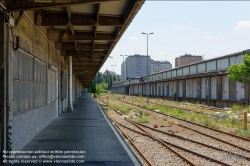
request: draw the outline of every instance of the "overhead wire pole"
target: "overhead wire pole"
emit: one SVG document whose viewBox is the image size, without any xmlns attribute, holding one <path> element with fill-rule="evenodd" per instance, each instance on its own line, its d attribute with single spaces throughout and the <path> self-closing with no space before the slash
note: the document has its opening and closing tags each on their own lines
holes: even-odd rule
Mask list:
<svg viewBox="0 0 250 166">
<path fill-rule="evenodd" d="M 114 71 L 114 67 L 117 65 L 110 65 L 113 66 L 113 73 L 115 77 Z M 114 94 L 114 88 L 113 90 L 113 96 Z M 113 77 L 113 76 L 112 75 L 112 77 Z M 112 81 L 112 78 L 111 79 Z M 113 81 L 114 81 L 114 80 L 113 79 Z"/>
<path fill-rule="evenodd" d="M 117 65 L 110 65 L 113 66 L 113 73 L 114 71 L 114 67 Z"/>
<path fill-rule="evenodd" d="M 148 82 L 148 62 L 149 64 L 148 59 L 149 59 L 148 54 L 148 35 L 155 34 L 153 32 L 149 33 L 146 33 L 142 32 L 141 34 L 147 35 L 147 92 L 146 90 L 147 94 L 147 106 L 148 104 L 148 87 L 149 89 Z"/>
<path fill-rule="evenodd" d="M 124 99 L 125 97 L 125 77 L 124 70 L 125 72 L 124 66 L 125 68 L 124 60 L 124 56 L 129 56 L 127 55 L 121 55 L 119 56 L 123 56 L 123 89 Z"/>
</svg>

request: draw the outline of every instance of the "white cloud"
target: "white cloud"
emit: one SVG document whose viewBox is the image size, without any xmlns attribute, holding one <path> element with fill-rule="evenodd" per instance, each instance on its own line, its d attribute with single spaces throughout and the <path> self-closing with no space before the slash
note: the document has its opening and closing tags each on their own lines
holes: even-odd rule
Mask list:
<svg viewBox="0 0 250 166">
<path fill-rule="evenodd" d="M 222 40 L 222 41 L 226 39 L 224 37 L 210 36 L 206 36 L 206 39 L 217 40 Z"/>
<path fill-rule="evenodd" d="M 136 37 L 134 36 L 130 38 L 130 41 L 136 42 L 140 40 Z"/>
<path fill-rule="evenodd" d="M 238 21 L 236 24 L 236 29 L 242 30 L 249 29 L 250 29 L 250 21 Z"/>
</svg>

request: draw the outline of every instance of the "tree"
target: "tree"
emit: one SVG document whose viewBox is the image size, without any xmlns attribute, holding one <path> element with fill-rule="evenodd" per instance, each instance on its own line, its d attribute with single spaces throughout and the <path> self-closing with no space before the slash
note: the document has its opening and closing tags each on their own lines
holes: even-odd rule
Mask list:
<svg viewBox="0 0 250 166">
<path fill-rule="evenodd" d="M 112 89 L 113 81 L 112 80 L 112 76 L 109 77 L 110 81 L 110 85 L 109 89 Z"/>
<path fill-rule="evenodd" d="M 108 76 L 105 76 L 105 81 L 107 84 L 109 89 L 109 81 Z"/>
<path fill-rule="evenodd" d="M 93 81 L 98 84 L 103 82 L 102 77 L 103 77 L 101 72 L 98 72 L 95 77 Z"/>
<path fill-rule="evenodd" d="M 108 88 L 108 84 L 104 82 L 100 84 L 97 84 L 97 88 L 99 92 L 99 93 L 103 93 L 106 92 L 107 88 Z"/>
<path fill-rule="evenodd" d="M 235 82 L 237 81 L 243 83 L 243 84 L 249 81 L 250 81 L 250 74 L 249 76 L 250 70 L 250 56 L 246 54 L 243 57 L 243 59 L 244 63 L 242 64 L 234 64 L 228 67 L 228 69 L 227 69 L 229 73 L 228 76 L 229 79 Z"/>
<path fill-rule="evenodd" d="M 95 98 L 96 96 L 96 83 L 94 82 L 92 82 L 89 87 L 88 90 L 89 93 L 93 93 Z"/>
<path fill-rule="evenodd" d="M 113 81 L 116 81 L 116 75 L 111 76 L 113 77 Z"/>
</svg>

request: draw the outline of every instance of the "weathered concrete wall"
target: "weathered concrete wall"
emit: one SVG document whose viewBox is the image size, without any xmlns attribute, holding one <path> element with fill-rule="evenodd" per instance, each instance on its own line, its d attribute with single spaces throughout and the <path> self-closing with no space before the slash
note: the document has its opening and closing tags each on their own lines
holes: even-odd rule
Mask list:
<svg viewBox="0 0 250 166">
<path fill-rule="evenodd" d="M 4 126 L 2 125 L 4 121 L 4 88 L 4 72 L 5 72 L 3 68 L 2 69 L 2 65 L 4 61 L 4 57 L 5 53 L 4 48 L 5 43 L 4 40 L 5 33 L 4 14 L 0 12 L 0 125 L 0 143 L 1 151 L 4 143 L 3 141 L 4 135 Z"/>
<path fill-rule="evenodd" d="M 54 102 L 48 103 L 48 89 L 47 91 L 46 104 L 37 108 L 32 109 L 18 114 L 13 115 L 13 112 L 10 112 L 12 122 L 11 123 L 12 128 L 11 132 L 13 135 L 11 136 L 12 148 L 14 150 L 19 150 L 35 137 L 35 136 L 47 126 L 56 118 L 67 108 L 68 104 L 68 99 L 61 100 L 61 71 L 64 70 L 67 74 L 67 67 L 62 66 L 64 60 L 50 44 L 42 34 L 42 33 L 47 37 L 47 28 L 43 27 L 38 30 L 35 27 L 28 18 L 29 17 L 34 23 L 34 13 L 30 11 L 24 13 L 28 16 L 27 18 L 24 14 L 19 24 L 16 26 L 15 31 L 16 36 L 19 36 L 19 48 L 46 63 L 47 68 L 46 75 L 47 79 L 47 83 L 46 87 L 48 88 L 48 74 L 49 66 L 53 66 L 57 70 L 56 75 L 56 86 L 57 98 Z M 9 83 L 11 85 L 13 84 L 13 79 L 12 75 L 13 71 L 13 63 L 12 63 L 14 55 L 12 51 L 12 48 L 10 44 L 9 48 L 11 51 L 9 51 L 10 76 Z M 13 98 L 12 89 L 14 89 L 10 85 L 9 91 L 10 95 L 10 99 Z M 12 44 L 12 38 L 10 34 L 9 42 Z M 15 13 L 14 16 L 16 19 L 19 13 Z M 75 83 L 77 79 L 73 79 L 73 86 Z M 74 101 L 75 99 L 80 95 L 78 95 L 74 97 Z M 75 92 L 73 93 L 80 94 L 79 92 Z"/>
<path fill-rule="evenodd" d="M 13 150 L 18 150 L 22 148 L 25 145 L 47 126 L 57 117 L 57 112 L 56 108 L 57 106 L 57 102 L 53 102 L 45 106 L 37 108 L 22 114 L 13 117 L 12 122 L 12 134 L 11 140 L 13 145 L 12 146 Z"/>
</svg>

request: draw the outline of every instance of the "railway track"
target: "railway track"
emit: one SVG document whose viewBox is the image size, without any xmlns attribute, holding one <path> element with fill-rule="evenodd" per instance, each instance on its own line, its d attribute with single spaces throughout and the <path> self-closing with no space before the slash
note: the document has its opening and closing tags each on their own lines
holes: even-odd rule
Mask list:
<svg viewBox="0 0 250 166">
<path fill-rule="evenodd" d="M 211 106 L 197 106 L 201 109 L 205 109 L 209 111 L 214 111 L 212 112 L 217 111 L 225 111 L 225 109 L 224 108 L 220 108 Z M 169 105 L 170 104 L 176 104 L 176 102 L 175 101 L 171 101 L 167 100 L 164 101 L 164 100 L 160 98 L 160 100 L 163 100 L 161 101 L 165 103 L 167 101 Z M 152 98 L 150 99 L 152 100 L 156 100 L 158 99 Z M 150 102 L 149 103 L 155 104 L 157 103 Z M 190 110 L 189 108 L 188 110 Z"/>
<path fill-rule="evenodd" d="M 240 155 L 248 156 L 249 158 L 250 154 L 250 141 L 249 139 L 238 136 L 218 130 L 204 126 L 178 118 L 158 112 L 140 107 L 136 105 L 133 105 L 134 106 L 140 109 L 145 112 L 145 111 L 156 117 L 161 118 L 167 121 L 169 119 L 177 119 L 178 121 L 178 126 L 179 126 L 189 131 L 189 135 L 184 135 L 180 133 L 176 134 L 182 135 L 183 137 L 187 137 L 187 138 L 196 140 L 200 142 L 204 142 L 209 145 L 217 147 L 222 147 L 227 151 L 232 151 L 232 149 L 235 149 L 234 152 Z M 120 102 L 124 102 L 124 101 L 119 100 Z M 130 103 L 124 103 L 132 105 L 130 104 Z"/>
<path fill-rule="evenodd" d="M 205 106 L 207 105 L 201 106 L 196 106 L 195 108 L 196 110 L 185 108 L 186 105 L 181 105 L 181 107 L 173 106 L 172 107 L 172 104 L 176 104 L 176 102 L 167 100 L 163 100 L 162 98 L 159 98 L 160 102 L 160 104 L 158 103 L 156 103 L 148 101 L 148 103 L 153 104 L 160 105 L 164 105 L 171 108 L 175 108 L 181 110 L 189 112 L 193 112 L 199 114 L 206 115 L 212 117 L 216 117 L 220 118 L 222 115 L 222 117 L 224 116 L 228 116 L 225 114 L 217 114 L 217 112 L 226 113 L 227 109 L 221 108 L 210 106 Z M 157 100 L 157 98 L 151 98 L 151 101 Z M 242 121 L 242 119 L 240 118 L 235 119 L 238 121 Z M 196 111 L 199 109 L 203 109 L 203 111 Z M 248 124 L 250 124 L 250 122 L 248 119 Z M 177 102 L 178 104 L 181 102 Z M 167 105 L 167 104 L 171 104 L 171 105 Z"/>
<path fill-rule="evenodd" d="M 128 104 L 134 106 L 143 110 L 147 110 L 149 113 L 158 114 L 163 116 L 167 118 L 173 118 L 179 121 L 180 122 L 179 125 L 188 129 L 193 128 L 196 126 L 200 127 L 200 132 L 203 132 L 203 129 L 207 131 L 210 131 L 216 133 L 215 135 L 219 135 L 214 137 L 217 138 L 219 138 L 221 135 L 222 137 L 226 135 L 228 137 L 233 138 L 233 142 L 237 141 L 237 146 L 241 147 L 239 146 L 243 145 L 244 147 L 248 147 L 249 153 L 250 151 L 250 147 L 249 142 L 250 144 L 250 139 L 239 136 L 232 134 L 219 130 L 215 129 L 202 125 L 199 124 L 194 122 L 189 121 L 176 117 L 175 117 L 171 115 L 159 112 L 157 112 L 151 109 L 144 108 L 138 105 L 129 103 L 125 101 L 114 99 L 115 100 Z M 188 125 L 192 126 L 193 127 L 188 127 Z M 197 131 L 199 130 L 195 130 L 193 131 Z M 211 134 L 210 132 L 209 134 Z"/>
<path fill-rule="evenodd" d="M 110 119 L 115 123 L 115 125 L 122 134 L 134 148 L 139 155 L 142 160 L 143 165 L 165 166 L 171 165 L 182 166 L 197 166 L 185 157 L 177 152 L 172 148 L 162 141 L 153 136 L 146 133 L 144 133 L 138 128 L 130 123 L 126 120 L 121 118 L 122 114 L 117 111 L 116 112 L 117 115 Z M 128 126 L 130 127 L 125 127 Z"/>
<path fill-rule="evenodd" d="M 236 147 L 244 151 L 249 153 L 250 151 L 250 139 L 249 139 L 235 135 L 218 130 L 205 126 L 192 122 L 185 120 L 166 114 L 149 109 L 141 107 L 137 105 L 129 103 L 124 101 L 118 100 L 119 101 L 127 104 L 132 105 L 143 110 L 147 110 L 148 112 L 157 116 L 157 115 L 161 115 L 163 116 L 158 116 L 166 120 L 170 118 L 172 118 L 178 120 L 178 125 L 186 129 L 191 130 L 197 133 L 207 134 L 206 135 L 207 137 L 211 137 L 212 138 Z"/>
<path fill-rule="evenodd" d="M 136 132 L 144 131 L 144 132 L 154 136 L 158 136 L 156 138 L 164 142 L 169 145 L 176 150 L 176 151 L 184 156 L 188 156 L 188 158 L 192 160 L 192 162 L 198 165 L 236 165 L 240 164 L 247 165 L 247 163 L 249 163 L 250 158 L 243 156 L 240 155 L 231 151 L 226 151 L 222 149 L 203 144 L 196 141 L 185 138 L 171 134 L 143 125 L 140 124 L 132 121 L 128 119 L 126 119 L 126 121 L 121 122 L 117 122 L 115 119 L 116 124 L 117 124 L 129 130 L 136 127 Z M 111 107 L 110 108 L 114 111 L 115 111 L 117 115 L 116 120 L 121 121 L 121 118 L 122 114 L 118 112 L 118 111 Z"/>
<path fill-rule="evenodd" d="M 128 135 L 124 137 L 126 137 L 130 139 L 138 148 L 149 161 L 152 165 L 159 166 L 171 165 L 182 166 L 195 166 L 195 164 L 194 164 L 184 157 L 179 154 L 165 143 L 149 135 L 123 126 L 118 126 L 117 124 L 119 123 L 115 122 L 117 127 L 121 132 L 124 135 Z"/>
<path fill-rule="evenodd" d="M 225 109 L 215 107 L 199 106 L 199 109 L 207 109 L 204 111 L 199 111 L 186 108 L 183 106 L 179 107 L 170 105 L 165 105 L 167 104 L 162 102 L 159 104 L 160 103 L 156 103 L 148 101 L 149 104 L 162 105 L 164 105 L 168 107 L 177 109 L 189 112 L 193 112 L 199 114 L 205 115 L 213 117 L 215 117 L 218 115 L 214 114 L 214 113 L 220 111 L 225 112 Z M 173 102 L 168 101 L 169 104 L 173 104 Z M 208 114 L 208 111 L 212 111 L 213 113 L 209 112 Z M 152 100 L 157 100 L 155 99 L 154 99 Z M 196 109 L 198 109 L 197 107 Z"/>
</svg>

